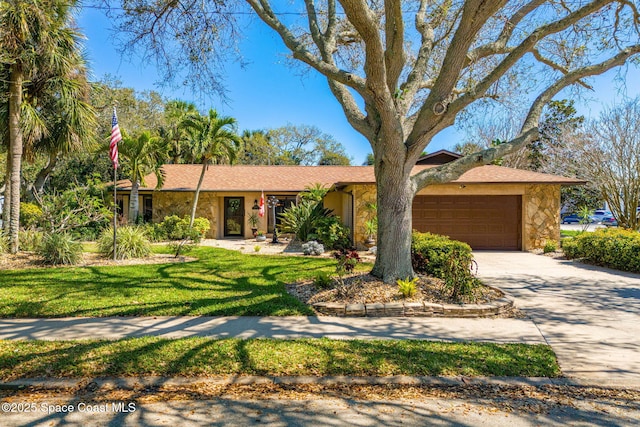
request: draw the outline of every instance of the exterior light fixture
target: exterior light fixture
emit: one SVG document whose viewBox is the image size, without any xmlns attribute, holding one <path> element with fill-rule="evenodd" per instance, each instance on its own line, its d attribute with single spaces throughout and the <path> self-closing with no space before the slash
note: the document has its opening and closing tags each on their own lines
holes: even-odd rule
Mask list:
<svg viewBox="0 0 640 427">
<path fill-rule="evenodd" d="M 274 196 L 272 195 L 268 197 L 267 204 L 268 208 L 272 209 L 273 216 L 274 226 L 273 238 L 271 243 L 275 244 L 280 243 L 278 240 L 276 218 L 276 207 L 278 206 L 279 200 Z"/>
</svg>

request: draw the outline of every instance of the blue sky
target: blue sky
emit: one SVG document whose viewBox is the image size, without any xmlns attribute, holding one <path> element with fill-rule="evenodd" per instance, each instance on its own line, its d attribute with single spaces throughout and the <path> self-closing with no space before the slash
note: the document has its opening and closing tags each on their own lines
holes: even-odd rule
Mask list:
<svg viewBox="0 0 640 427">
<path fill-rule="evenodd" d="M 203 111 L 214 108 L 222 114 L 235 117 L 241 130 L 267 129 L 288 125 L 314 125 L 343 144 L 352 159 L 352 164 L 361 164 L 371 149 L 367 141 L 348 124 L 338 103 L 330 92 L 324 79 L 313 71 L 300 76 L 300 69 L 290 69 L 284 56 L 285 48 L 279 39 L 260 21 L 255 19 L 240 47 L 244 58 L 249 64 L 243 69 L 235 64 L 228 64 L 226 83 L 229 99 L 226 105 L 216 98 L 200 104 L 190 93 L 179 90 L 162 90 L 154 84 L 159 79 L 152 64 L 146 64 L 135 57 L 122 57 L 114 48 L 112 26 L 102 10 L 83 9 L 78 18 L 78 23 L 86 37 L 85 46 L 94 79 L 99 80 L 106 74 L 111 74 L 121 80 L 124 87 L 131 87 L 139 91 L 156 90 L 168 98 L 196 102 Z M 588 117 L 598 114 L 603 105 L 609 105 L 620 96 L 613 78 L 615 73 L 609 73 L 592 81 L 597 91 L 586 96 L 592 100 L 578 103 L 578 112 Z M 443 148 L 450 149 L 465 136 L 451 128 L 440 134 L 426 150 L 432 152 Z M 633 97 L 640 95 L 640 76 L 637 69 L 630 69 L 627 78 L 626 95 Z"/>
</svg>

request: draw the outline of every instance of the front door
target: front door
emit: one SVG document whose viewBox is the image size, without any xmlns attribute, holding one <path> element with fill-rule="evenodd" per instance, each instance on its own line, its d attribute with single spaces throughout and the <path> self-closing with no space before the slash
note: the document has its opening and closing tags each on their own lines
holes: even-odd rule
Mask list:
<svg viewBox="0 0 640 427">
<path fill-rule="evenodd" d="M 224 197 L 224 237 L 240 237 L 244 236 L 244 197 Z"/>
</svg>

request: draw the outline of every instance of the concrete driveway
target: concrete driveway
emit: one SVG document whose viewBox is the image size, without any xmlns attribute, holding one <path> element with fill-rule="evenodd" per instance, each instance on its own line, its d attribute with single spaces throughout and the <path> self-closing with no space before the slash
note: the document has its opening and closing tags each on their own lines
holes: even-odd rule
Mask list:
<svg viewBox="0 0 640 427">
<path fill-rule="evenodd" d="M 593 266 L 573 261 L 555 259 L 544 256 L 521 252 L 500 252 L 480 251 L 475 253 L 479 274 L 487 283 L 492 284 L 512 294 L 516 300 L 516 304 L 534 321 L 547 341 L 555 351 L 564 374 L 572 378 L 602 379 L 612 383 L 640 384 L 640 275 L 622 272 Z"/>
</svg>

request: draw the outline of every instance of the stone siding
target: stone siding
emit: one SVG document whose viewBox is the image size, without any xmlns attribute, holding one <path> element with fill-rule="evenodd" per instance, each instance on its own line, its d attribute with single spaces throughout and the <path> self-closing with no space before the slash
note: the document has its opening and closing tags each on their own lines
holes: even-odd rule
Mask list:
<svg viewBox="0 0 640 427">
<path fill-rule="evenodd" d="M 153 193 L 153 222 L 162 222 L 165 216 L 176 215 L 182 217 L 186 215 L 190 215 L 194 194 L 193 192 L 166 192 L 158 191 Z M 217 238 L 217 221 L 219 209 L 217 193 L 209 192 L 201 192 L 199 196 L 198 205 L 196 212 L 196 217 L 206 217 L 210 222 L 210 228 L 206 235 L 207 238 Z"/>
<path fill-rule="evenodd" d="M 543 248 L 547 241 L 552 241 L 558 244 L 560 239 L 560 185 L 527 185 L 525 189 L 524 201 L 523 226 L 523 250 L 530 250 Z"/>
</svg>

